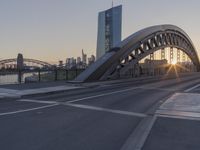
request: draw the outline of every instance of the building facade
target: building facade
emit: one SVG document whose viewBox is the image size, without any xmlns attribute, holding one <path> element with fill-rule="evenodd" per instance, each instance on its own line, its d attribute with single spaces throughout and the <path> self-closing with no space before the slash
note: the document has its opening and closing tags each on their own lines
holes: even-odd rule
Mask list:
<svg viewBox="0 0 200 150">
<path fill-rule="evenodd" d="M 90 55 L 92 56 L 88 58 L 88 66 L 94 63 L 95 61 L 95 56 L 94 55 Z"/>
<path fill-rule="evenodd" d="M 87 65 L 87 54 L 84 53 L 83 48 L 82 51 L 82 64 L 85 68 Z"/>
<path fill-rule="evenodd" d="M 71 69 L 76 68 L 76 59 L 72 57 L 73 58 L 67 58 L 66 61 L 66 67 L 67 69 Z"/>
<path fill-rule="evenodd" d="M 98 18 L 98 31 L 97 42 L 97 46 L 96 55 L 97 59 L 99 58 L 112 48 L 121 41 L 122 25 L 122 5 L 119 6 L 115 7 L 114 7 L 105 11 L 100 12 Z"/>
</svg>

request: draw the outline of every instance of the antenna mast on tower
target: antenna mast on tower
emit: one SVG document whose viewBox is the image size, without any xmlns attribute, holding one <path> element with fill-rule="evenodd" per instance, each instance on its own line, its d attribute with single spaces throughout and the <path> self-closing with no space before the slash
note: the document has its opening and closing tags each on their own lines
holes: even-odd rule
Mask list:
<svg viewBox="0 0 200 150">
<path fill-rule="evenodd" d="M 114 1 L 112 0 L 112 9 L 114 5 Z"/>
</svg>

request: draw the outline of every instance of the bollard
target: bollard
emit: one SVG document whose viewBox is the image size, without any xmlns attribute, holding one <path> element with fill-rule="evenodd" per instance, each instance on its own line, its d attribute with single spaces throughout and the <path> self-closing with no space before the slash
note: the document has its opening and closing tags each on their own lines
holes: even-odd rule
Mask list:
<svg viewBox="0 0 200 150">
<path fill-rule="evenodd" d="M 18 83 L 21 84 L 22 82 L 22 73 L 20 68 L 18 71 Z"/>
<path fill-rule="evenodd" d="M 68 70 L 66 68 L 66 80 L 68 80 Z"/>
<path fill-rule="evenodd" d="M 39 68 L 38 73 L 38 80 L 40 83 L 41 79 L 41 72 Z"/>
<path fill-rule="evenodd" d="M 76 68 L 75 72 L 76 74 L 75 75 L 75 79 L 78 75 L 78 70 Z"/>
<path fill-rule="evenodd" d="M 56 82 L 58 78 L 56 77 L 58 76 L 57 72 L 58 74 L 57 69 L 53 70 L 55 71 L 55 80 Z"/>
</svg>

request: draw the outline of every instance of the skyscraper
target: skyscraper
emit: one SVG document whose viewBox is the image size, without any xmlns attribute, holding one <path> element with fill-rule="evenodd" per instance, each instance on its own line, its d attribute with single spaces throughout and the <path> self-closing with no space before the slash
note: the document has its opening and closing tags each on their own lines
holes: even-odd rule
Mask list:
<svg viewBox="0 0 200 150">
<path fill-rule="evenodd" d="M 86 65 L 87 63 L 87 56 L 84 52 L 82 48 L 82 59 L 83 65 Z"/>
<path fill-rule="evenodd" d="M 96 53 L 97 59 L 99 58 L 112 48 L 121 41 L 122 23 L 122 5 L 119 6 L 115 7 L 114 7 L 110 9 L 100 12 L 98 18 L 98 31 L 97 44 L 97 48 Z"/>
</svg>

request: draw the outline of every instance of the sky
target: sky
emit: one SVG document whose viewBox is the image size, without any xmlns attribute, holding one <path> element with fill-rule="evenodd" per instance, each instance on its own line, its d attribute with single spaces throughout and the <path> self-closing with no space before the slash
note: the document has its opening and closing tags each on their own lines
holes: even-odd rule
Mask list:
<svg viewBox="0 0 200 150">
<path fill-rule="evenodd" d="M 113 0 L 0 0 L 0 53 L 1 51 L 0 59 L 11 58 L 16 58 L 18 53 L 23 53 L 25 58 L 30 58 L 37 59 L 49 62 L 56 62 L 59 60 L 64 60 L 68 57 L 76 57 L 81 55 L 82 48 L 89 55 L 96 54 L 97 28 L 97 22 L 98 12 L 110 8 Z M 192 40 L 197 50 L 200 50 L 199 35 L 200 37 L 200 21 L 199 17 L 200 13 L 200 0 L 114 0 L 114 6 L 121 4 L 123 5 L 123 24 L 122 35 L 123 39 L 135 32 L 149 26 L 161 24 L 174 24 L 185 30 Z"/>
</svg>

